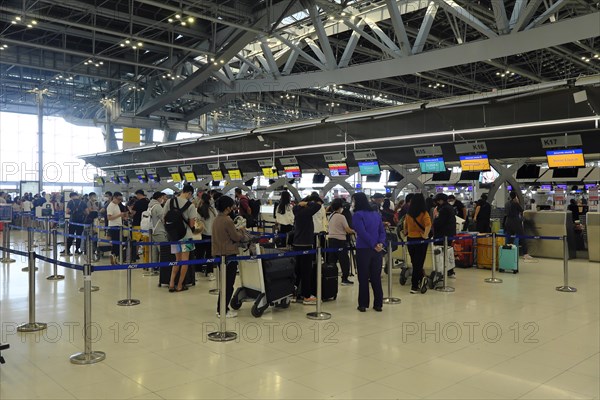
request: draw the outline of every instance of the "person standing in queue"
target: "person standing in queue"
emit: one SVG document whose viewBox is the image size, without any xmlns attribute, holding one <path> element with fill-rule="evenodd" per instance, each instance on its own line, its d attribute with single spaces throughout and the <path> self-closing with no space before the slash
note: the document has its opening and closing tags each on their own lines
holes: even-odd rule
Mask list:
<svg viewBox="0 0 600 400">
<path fill-rule="evenodd" d="M 484 193 L 476 204 L 473 218 L 476 224 L 476 228 L 477 232 L 484 233 L 491 233 L 490 219 L 491 217 L 491 207 L 487 200 L 488 196 Z"/>
<path fill-rule="evenodd" d="M 193 234 L 192 230 L 195 225 L 195 221 L 197 217 L 197 210 L 192 206 L 191 201 L 194 191 L 193 186 L 185 184 L 181 193 L 166 203 L 164 207 L 163 222 L 168 213 L 171 208 L 180 208 L 186 227 L 186 232 L 183 238 L 180 239 L 178 244 L 171 245 L 171 253 L 175 255 L 177 261 L 188 261 L 190 254 L 195 248 L 194 244 L 190 243 L 193 239 Z M 188 289 L 184 284 L 185 279 L 189 265 L 187 263 L 181 266 L 177 265 L 172 267 L 169 288 L 169 292 L 180 292 Z M 177 286 L 175 286 L 175 282 L 178 272 L 180 272 Z"/>
<path fill-rule="evenodd" d="M 318 213 L 322 206 L 318 195 L 308 197 L 299 202 L 293 209 L 295 221 L 294 224 L 294 230 L 293 249 L 296 251 L 303 251 L 312 249 L 314 245 L 314 229 L 313 216 Z M 300 287 L 303 305 L 315 305 L 317 300 L 313 295 L 312 280 L 312 275 L 314 255 L 310 254 L 300 255 L 296 257 L 296 287 Z"/>
<path fill-rule="evenodd" d="M 122 193 L 118 192 L 114 192 L 109 203 L 106 208 L 108 228 L 109 227 L 108 233 L 112 242 L 120 242 L 121 240 L 119 228 L 123 226 L 123 218 L 126 218 L 128 213 L 123 211 L 120 206 L 123 199 Z M 121 243 L 112 243 L 111 256 L 111 262 L 113 265 L 123 261 L 119 259 Z"/>
<path fill-rule="evenodd" d="M 203 226 L 203 230 L 201 233 L 201 241 L 212 241 L 212 229 L 213 223 L 217 215 L 217 211 L 211 203 L 211 196 L 206 192 L 201 195 L 200 204 L 198 208 L 199 221 L 201 221 Z M 212 258 L 212 244 L 208 242 L 197 244 L 196 251 L 197 249 L 196 255 L 198 259 L 208 258 Z M 208 281 L 213 281 L 216 279 L 214 273 L 214 264 L 208 264 L 205 266 Z"/>
<path fill-rule="evenodd" d="M 213 257 L 228 257 L 237 255 L 239 242 L 244 238 L 244 228 L 236 229 L 234 222 L 229 215 L 235 209 L 235 202 L 230 196 L 220 196 L 214 204 L 218 213 L 213 222 L 212 226 L 211 249 Z M 237 312 L 229 309 L 229 305 L 233 292 L 237 270 L 238 262 L 226 260 L 226 289 L 225 293 L 227 306 L 226 317 L 233 318 L 237 316 Z M 217 302 L 217 316 L 220 316 L 220 299 L 223 294 L 221 290 Z"/>
<path fill-rule="evenodd" d="M 509 200 L 505 205 L 505 215 L 504 226 L 505 234 L 511 236 L 515 235 L 520 236 L 524 236 L 525 234 L 523 223 L 523 209 L 520 203 L 516 191 L 511 191 L 509 195 Z M 525 239 L 521 238 L 519 242 L 522 248 L 524 254 L 523 258 L 527 261 L 531 260 L 534 258 L 528 254 L 527 244 Z M 515 239 L 511 237 L 507 237 L 506 244 L 513 244 Z"/>
<path fill-rule="evenodd" d="M 276 221 L 279 226 L 279 234 L 286 234 L 286 238 L 278 238 L 277 242 L 284 247 L 288 245 L 288 243 L 292 239 L 287 237 L 288 234 L 293 231 L 294 227 L 294 217 L 293 208 L 291 202 L 291 196 L 288 190 L 281 191 L 279 204 L 277 205 L 275 215 Z"/>
<path fill-rule="evenodd" d="M 437 205 L 437 209 L 433 223 L 434 239 L 443 239 L 444 237 L 453 238 L 456 234 L 456 216 L 454 207 L 448 202 L 449 196 L 443 193 L 439 193 L 435 196 L 434 200 Z M 452 279 L 456 278 L 454 268 L 447 271 L 447 276 Z M 452 239 L 448 239 L 448 246 L 452 246 Z M 435 243 L 439 245 L 440 241 Z M 441 245 L 443 246 L 443 241 Z"/>
<path fill-rule="evenodd" d="M 383 300 L 383 292 L 381 280 L 381 274 L 384 250 L 384 245 L 386 237 L 383 223 L 379 212 L 373 210 L 365 194 L 361 192 L 353 194 L 354 209 L 353 222 L 353 228 L 356 233 L 356 251 L 359 287 L 358 305 L 357 309 L 361 312 L 365 312 L 370 303 L 369 281 L 373 291 L 373 310 L 382 312 Z"/>
<path fill-rule="evenodd" d="M 346 218 L 342 213 L 343 211 L 343 200 L 339 198 L 335 198 L 330 205 L 331 213 L 328 225 L 328 247 L 337 248 L 344 248 L 348 246 L 347 235 L 354 234 L 354 230 L 350 228 Z M 340 252 L 335 252 L 329 253 L 329 262 L 335 265 L 339 260 L 342 273 L 341 286 L 349 286 L 355 283 L 349 280 L 350 270 L 350 262 L 348 250 L 345 249 Z"/>
<path fill-rule="evenodd" d="M 416 193 L 412 198 L 408 211 L 404 220 L 404 231 L 409 241 L 419 241 L 428 239 L 432 224 L 423 193 Z M 427 279 L 424 273 L 424 264 L 429 243 L 416 243 L 414 244 L 408 244 L 408 249 L 412 262 L 413 269 L 410 294 L 415 294 L 420 292 L 421 287 L 427 284 Z"/>
</svg>

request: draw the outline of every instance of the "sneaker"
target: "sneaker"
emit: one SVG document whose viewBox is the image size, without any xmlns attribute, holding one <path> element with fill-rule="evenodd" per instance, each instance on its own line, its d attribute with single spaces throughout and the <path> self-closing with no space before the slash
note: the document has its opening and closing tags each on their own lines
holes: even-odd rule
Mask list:
<svg viewBox="0 0 600 400">
<path fill-rule="evenodd" d="M 215 274 L 213 273 L 209 273 L 207 276 L 208 281 L 215 281 L 216 279 Z"/>
<path fill-rule="evenodd" d="M 350 286 L 354 284 L 355 283 L 347 279 L 346 280 L 342 280 L 341 285 L 344 286 Z"/>
<path fill-rule="evenodd" d="M 236 311 L 230 310 L 226 312 L 226 318 L 235 318 L 239 315 L 238 314 Z M 220 318 L 220 313 L 216 313 L 216 316 Z"/>
<path fill-rule="evenodd" d="M 420 290 L 418 289 L 412 289 L 411 287 L 410 294 L 416 294 L 420 293 Z"/>
<path fill-rule="evenodd" d="M 523 257 L 523 259 L 528 260 L 530 260 L 535 259 L 533 257 L 528 254 L 525 254 Z"/>
<path fill-rule="evenodd" d="M 60 255 L 67 255 L 69 256 L 73 254 L 69 251 L 63 250 L 64 251 L 60 252 Z"/>
<path fill-rule="evenodd" d="M 82 254 L 82 251 L 80 249 L 76 249 L 75 254 L 80 255 Z"/>
<path fill-rule="evenodd" d="M 302 303 L 305 305 L 316 305 L 317 301 L 316 297 L 312 296 L 308 298 L 304 298 Z"/>
<path fill-rule="evenodd" d="M 447 274 L 447 277 L 450 279 L 456 279 L 456 272 L 455 274 L 454 270 L 449 270 Z"/>
</svg>

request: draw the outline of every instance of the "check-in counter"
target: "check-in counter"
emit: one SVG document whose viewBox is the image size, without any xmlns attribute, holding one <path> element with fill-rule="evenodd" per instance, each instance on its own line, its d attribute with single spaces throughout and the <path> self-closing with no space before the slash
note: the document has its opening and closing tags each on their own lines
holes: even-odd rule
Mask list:
<svg viewBox="0 0 600 400">
<path fill-rule="evenodd" d="M 524 227 L 526 236 L 545 236 L 560 237 L 567 236 L 568 250 L 568 258 L 576 258 L 576 249 L 574 229 L 572 218 L 571 211 L 538 211 L 524 211 Z M 529 254 L 535 257 L 563 259 L 563 246 L 562 242 L 555 240 L 533 239 L 527 239 L 527 245 Z"/>
<path fill-rule="evenodd" d="M 587 230 L 588 252 L 590 261 L 600 262 L 600 212 L 588 212 L 586 215 Z"/>
</svg>

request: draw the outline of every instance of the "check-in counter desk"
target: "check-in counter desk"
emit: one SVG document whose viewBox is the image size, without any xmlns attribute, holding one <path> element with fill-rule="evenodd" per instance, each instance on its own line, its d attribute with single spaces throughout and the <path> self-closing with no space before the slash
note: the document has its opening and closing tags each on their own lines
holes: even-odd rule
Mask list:
<svg viewBox="0 0 600 400">
<path fill-rule="evenodd" d="M 576 248 L 574 230 L 571 211 L 538 211 L 524 211 L 524 227 L 526 236 L 545 236 L 560 237 L 567 236 L 569 258 L 575 258 L 576 254 Z M 538 239 L 527 239 L 527 245 L 529 254 L 535 257 L 563 259 L 563 246 L 562 241 Z"/>
<path fill-rule="evenodd" d="M 591 261 L 600 262 L 600 212 L 589 212 L 586 214 L 587 234 L 588 248 L 589 260 Z"/>
</svg>

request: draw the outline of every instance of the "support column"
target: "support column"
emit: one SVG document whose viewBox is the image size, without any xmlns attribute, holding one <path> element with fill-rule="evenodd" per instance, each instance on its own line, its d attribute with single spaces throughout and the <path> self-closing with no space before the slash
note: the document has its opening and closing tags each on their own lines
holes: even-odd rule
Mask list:
<svg viewBox="0 0 600 400">
<path fill-rule="evenodd" d="M 43 103 L 43 97 L 45 90 L 37 89 L 35 93 L 36 93 L 38 106 L 38 193 L 43 193 L 43 169 L 44 171 L 43 162 Z"/>
</svg>

